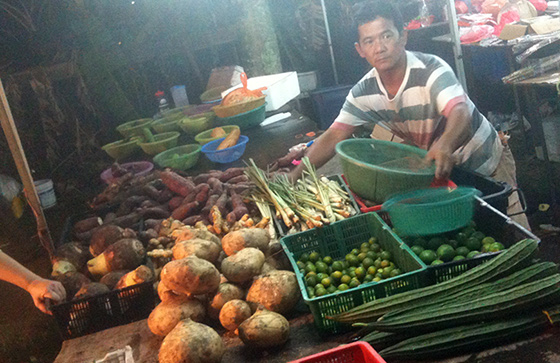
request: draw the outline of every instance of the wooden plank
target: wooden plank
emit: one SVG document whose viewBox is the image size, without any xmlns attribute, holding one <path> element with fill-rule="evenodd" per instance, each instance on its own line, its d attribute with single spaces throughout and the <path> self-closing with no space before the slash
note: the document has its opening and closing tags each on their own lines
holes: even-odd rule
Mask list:
<svg viewBox="0 0 560 363">
<path fill-rule="evenodd" d="M 47 224 L 33 180 L 29 167 L 9 105 L 2 82 L 0 79 L 0 122 L 7 140 L 25 191 L 26 197 L 35 215 L 37 222 L 37 227 L 40 240 L 52 260 L 54 252 L 54 247 Z"/>
</svg>

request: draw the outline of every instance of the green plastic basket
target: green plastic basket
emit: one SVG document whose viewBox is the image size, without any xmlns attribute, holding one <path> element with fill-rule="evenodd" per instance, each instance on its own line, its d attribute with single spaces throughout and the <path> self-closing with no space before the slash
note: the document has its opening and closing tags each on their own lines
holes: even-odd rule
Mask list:
<svg viewBox="0 0 560 363">
<path fill-rule="evenodd" d="M 392 195 L 418 189 L 428 188 L 435 176 L 435 166 L 431 165 L 425 165 L 421 162 L 426 155 L 426 151 L 412 146 L 386 141 L 370 139 L 348 139 L 337 144 L 336 151 L 340 156 L 342 168 L 351 190 L 361 197 L 376 202 L 384 202 Z"/>
<path fill-rule="evenodd" d="M 238 114 L 230 117 L 225 117 L 223 118 L 217 117 L 217 125 L 238 125 L 241 130 L 245 130 L 249 128 L 257 126 L 265 120 L 266 114 L 266 103 L 261 106 L 243 113 Z"/>
<path fill-rule="evenodd" d="M 140 119 L 127 122 L 120 125 L 116 127 L 117 131 L 126 138 L 129 138 L 135 136 L 139 136 L 143 137 L 143 128 L 149 127 L 154 120 L 150 118 L 143 118 L 145 119 Z"/>
<path fill-rule="evenodd" d="M 201 146 L 197 144 L 189 144 L 172 148 L 156 155 L 153 159 L 156 164 L 163 168 L 168 167 L 181 170 L 186 170 L 194 166 L 198 161 L 200 156 Z"/>
<path fill-rule="evenodd" d="M 179 132 L 168 132 L 154 135 L 154 142 L 149 142 L 139 143 L 140 146 L 145 153 L 151 155 L 156 155 L 167 150 L 176 146 L 179 138 L 180 134 Z"/>
<path fill-rule="evenodd" d="M 296 274 L 299 286 L 304 300 L 311 310 L 316 325 L 321 333 L 340 333 L 350 330 L 351 326 L 341 324 L 325 318 L 351 309 L 359 305 L 376 299 L 427 286 L 424 277 L 426 269 L 418 257 L 402 242 L 376 213 L 368 213 L 352 217 L 321 228 L 317 228 L 291 235 L 282 238 L 281 243 L 285 252 L 289 259 Z M 323 256 L 331 256 L 334 260 L 341 259 L 354 248 L 359 248 L 362 243 L 368 241 L 372 236 L 376 237 L 381 247 L 390 252 L 396 265 L 405 272 L 401 275 L 376 282 L 365 283 L 355 288 L 309 299 L 304 278 L 297 266 L 297 260 L 302 253 L 316 251 Z"/>
<path fill-rule="evenodd" d="M 387 211 L 394 226 L 400 235 L 407 236 L 423 236 L 448 232 L 466 226 L 473 218 L 475 203 L 475 196 L 481 196 L 481 192 L 474 188 L 467 187 L 445 188 L 431 188 L 418 190 L 393 197 L 383 204 L 383 209 Z"/>
</svg>

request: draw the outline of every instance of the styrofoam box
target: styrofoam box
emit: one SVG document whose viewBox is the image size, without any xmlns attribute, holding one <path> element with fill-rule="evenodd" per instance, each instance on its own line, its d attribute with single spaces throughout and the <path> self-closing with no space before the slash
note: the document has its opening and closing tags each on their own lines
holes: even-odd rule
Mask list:
<svg viewBox="0 0 560 363">
<path fill-rule="evenodd" d="M 252 90 L 264 87 L 268 88 L 262 92 L 266 97 L 266 111 L 275 111 L 300 94 L 299 82 L 298 81 L 297 72 L 286 72 L 284 73 L 248 78 L 247 87 Z M 243 86 L 241 84 L 228 89 L 222 93 L 222 98 L 235 89 Z"/>
</svg>

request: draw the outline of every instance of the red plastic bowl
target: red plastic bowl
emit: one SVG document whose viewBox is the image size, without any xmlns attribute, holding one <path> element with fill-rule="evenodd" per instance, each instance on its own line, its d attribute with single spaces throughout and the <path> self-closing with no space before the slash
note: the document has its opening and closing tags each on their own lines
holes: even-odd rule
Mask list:
<svg viewBox="0 0 560 363">
<path fill-rule="evenodd" d="M 346 345 L 341 346 L 319 353 L 290 362 L 288 363 L 367 363 L 386 363 L 386 361 L 367 343 L 361 341 L 357 341 Z"/>
<path fill-rule="evenodd" d="M 153 163 L 146 161 L 142 161 L 138 162 L 132 162 L 128 163 L 120 164 L 121 167 L 132 173 L 136 176 L 142 176 L 146 175 L 151 171 L 152 171 L 154 167 Z M 119 177 L 114 177 L 112 173 L 111 168 L 108 168 L 101 173 L 101 178 L 106 184 L 110 184 L 116 181 Z"/>
</svg>

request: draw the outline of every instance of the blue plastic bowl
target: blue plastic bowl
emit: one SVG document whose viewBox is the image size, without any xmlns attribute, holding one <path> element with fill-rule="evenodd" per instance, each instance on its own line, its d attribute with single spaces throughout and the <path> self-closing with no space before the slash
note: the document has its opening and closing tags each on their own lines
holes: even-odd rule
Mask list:
<svg viewBox="0 0 560 363">
<path fill-rule="evenodd" d="M 246 145 L 249 140 L 248 136 L 240 135 L 237 145 L 221 150 L 217 151 L 216 149 L 225 138 L 221 138 L 203 145 L 201 150 L 206 156 L 210 160 L 214 162 L 221 163 L 230 163 L 239 159 L 244 153 Z"/>
</svg>

